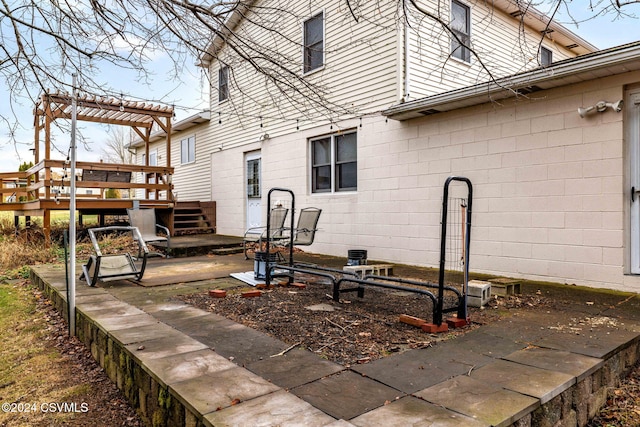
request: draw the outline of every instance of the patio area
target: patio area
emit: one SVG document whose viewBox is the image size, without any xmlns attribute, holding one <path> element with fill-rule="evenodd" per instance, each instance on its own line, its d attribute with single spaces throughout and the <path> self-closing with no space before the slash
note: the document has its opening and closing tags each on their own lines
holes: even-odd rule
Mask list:
<svg viewBox="0 0 640 427">
<path fill-rule="evenodd" d="M 468 426 L 553 425 L 560 420 L 581 426 L 604 404 L 607 387 L 616 383 L 640 358 L 640 302 L 637 296 L 558 285 L 523 284 L 522 293 L 543 291 L 548 297 L 568 300 L 561 311 L 515 310 L 498 321 L 432 347 L 404 351 L 369 363 L 345 366 L 326 360 L 302 347 L 286 351 L 291 345 L 245 326 L 172 299 L 175 295 L 202 292 L 212 288 L 237 287 L 238 283 L 228 275 L 232 272 L 253 270 L 253 262 L 240 254 L 151 260 L 141 286 L 127 281 L 111 282 L 92 289 L 80 282 L 77 291 L 77 330 L 80 338 L 146 421 L 161 419 L 167 425 L 264 425 L 403 426 L 419 423 L 443 426 Z M 60 311 L 65 312 L 66 289 L 63 266 L 35 266 L 31 280 L 46 292 Z M 308 255 L 313 262 L 338 265 L 345 260 Z M 575 331 L 576 319 L 609 319 L 601 322 L 592 321 L 581 330 Z M 397 275 L 421 272 L 416 267 L 394 266 Z"/>
</svg>

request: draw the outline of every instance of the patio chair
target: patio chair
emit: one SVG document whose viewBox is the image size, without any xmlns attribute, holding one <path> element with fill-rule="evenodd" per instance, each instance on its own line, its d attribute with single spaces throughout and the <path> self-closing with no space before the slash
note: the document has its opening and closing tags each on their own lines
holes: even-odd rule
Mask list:
<svg viewBox="0 0 640 427">
<path fill-rule="evenodd" d="M 317 229 L 317 225 L 322 209 L 312 207 L 300 209 L 297 225 L 295 230 L 293 230 L 294 233 L 293 246 L 308 246 L 313 243 Z"/>
<path fill-rule="evenodd" d="M 308 246 L 313 244 L 317 229 L 317 225 L 322 209 L 312 207 L 301 209 L 298 217 L 298 221 L 296 227 L 293 231 L 293 240 L 291 240 L 290 229 L 285 227 L 283 230 L 282 236 L 276 243 L 276 245 L 283 246 L 289 246 L 292 242 L 294 246 Z"/>
<path fill-rule="evenodd" d="M 143 240 L 147 245 L 162 244 L 166 244 L 166 252 L 165 257 L 168 257 L 170 249 L 170 233 L 168 228 L 156 223 L 155 209 L 152 208 L 148 209 L 127 209 L 130 224 L 139 230 Z M 155 255 L 162 256 L 162 254 L 156 252 L 149 255 Z M 143 255 L 139 251 L 139 256 Z M 163 234 L 165 235 L 159 235 L 159 232 Z"/>
<path fill-rule="evenodd" d="M 281 239 L 283 236 L 283 231 L 284 223 L 288 213 L 288 208 L 280 207 L 276 207 L 270 210 L 270 220 L 271 234 L 270 238 L 273 240 Z M 260 246 L 262 242 L 266 237 L 266 226 L 259 227 L 253 227 L 246 230 L 243 239 L 243 251 L 245 259 L 248 259 L 247 252 L 247 243 L 258 243 Z"/>
<path fill-rule="evenodd" d="M 105 282 L 113 280 L 117 280 L 132 279 L 138 281 L 142 279 L 145 269 L 149 251 L 139 231 L 136 227 L 113 226 L 107 227 L 93 228 L 88 230 L 90 238 L 95 254 L 90 256 L 86 264 L 82 265 L 82 273 L 79 278 L 86 281 L 89 286 L 95 286 L 99 280 Z M 131 233 L 131 235 L 138 245 L 140 265 L 136 265 L 133 258 L 129 253 L 115 254 L 103 254 L 100 247 L 97 236 L 104 232 L 110 232 Z"/>
</svg>

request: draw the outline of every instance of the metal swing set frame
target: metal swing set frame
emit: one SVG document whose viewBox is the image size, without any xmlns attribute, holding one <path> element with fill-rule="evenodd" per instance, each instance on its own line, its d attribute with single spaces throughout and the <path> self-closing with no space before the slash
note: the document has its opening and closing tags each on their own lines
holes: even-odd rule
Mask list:
<svg viewBox="0 0 640 427">
<path fill-rule="evenodd" d="M 306 263 L 298 263 L 294 262 L 293 232 L 288 245 L 288 259 L 285 264 L 267 264 L 265 282 L 267 288 L 274 276 L 288 276 L 289 283 L 293 283 L 294 273 L 300 273 L 312 275 L 329 279 L 332 284 L 332 299 L 338 303 L 341 293 L 356 292 L 358 297 L 363 298 L 366 287 L 376 287 L 404 291 L 424 295 L 430 299 L 433 305 L 433 323 L 439 326 L 443 323 L 444 313 L 455 312 L 458 319 L 468 320 L 467 296 L 468 290 L 469 266 L 473 189 L 472 183 L 468 178 L 459 176 L 449 176 L 444 183 L 442 210 L 440 256 L 438 284 L 422 281 L 385 276 L 369 275 L 360 278 L 353 272 L 334 269 Z M 460 182 L 466 185 L 467 189 L 466 203 L 462 215 L 462 252 L 460 261 L 463 268 L 463 278 L 462 291 L 454 287 L 445 284 L 445 274 L 447 251 L 447 236 L 449 205 L 449 188 L 452 182 Z M 268 206 L 271 206 L 272 192 L 285 192 L 291 196 L 291 211 L 295 213 L 295 194 L 289 189 L 276 187 L 269 190 L 267 200 Z M 445 293 L 453 294 L 457 302 L 453 305 L 445 308 Z M 266 231 L 269 236 L 271 226 L 269 218 L 267 218 Z M 266 254 L 270 249 L 268 239 L 266 245 Z M 341 287 L 347 284 L 357 285 L 347 288 Z M 291 215 L 291 229 L 294 225 L 293 215 Z"/>
</svg>

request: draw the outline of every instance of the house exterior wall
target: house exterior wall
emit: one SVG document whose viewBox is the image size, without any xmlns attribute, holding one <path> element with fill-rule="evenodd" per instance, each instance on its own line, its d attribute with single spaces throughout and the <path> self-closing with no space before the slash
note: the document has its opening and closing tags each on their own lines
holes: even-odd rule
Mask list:
<svg viewBox="0 0 640 427">
<path fill-rule="evenodd" d="M 577 107 L 591 105 L 598 101 L 623 99 L 625 86 L 640 81 L 640 73 L 635 72 L 540 92 L 528 99 L 523 97 L 498 104 L 487 104 L 402 122 L 377 117 L 341 122 L 340 129 L 356 129 L 358 140 L 358 190 L 347 194 L 311 194 L 309 181 L 310 167 L 308 139 L 333 131 L 326 125 L 274 138 L 261 144 L 264 182 L 263 203 L 268 189 L 275 186 L 290 188 L 296 193 L 296 207 L 316 206 L 323 209 L 315 242 L 309 251 L 344 256 L 349 248 L 367 249 L 370 259 L 437 267 L 439 258 L 442 185 L 449 175 L 461 175 L 470 178 L 474 186 L 473 219 L 470 268 L 475 272 L 591 286 L 640 291 L 640 281 L 637 276 L 625 275 L 626 239 L 628 228 L 625 222 L 625 177 L 624 114 L 609 110 L 582 118 L 577 114 Z M 237 201 L 244 184 L 242 162 L 244 152 L 259 147 L 255 144 L 246 148 L 238 147 L 213 154 L 212 181 L 224 184 L 213 186 L 213 197 L 217 201 L 219 233 L 239 235 L 243 232 L 242 207 Z"/>
<path fill-rule="evenodd" d="M 360 116 L 380 111 L 403 100 L 420 98 L 539 67 L 538 54 L 540 45 L 551 50 L 556 61 L 574 57 L 574 53 L 547 37 L 542 40 L 539 32 L 527 26 L 521 26 L 519 20 L 482 1 L 469 0 L 463 1 L 471 10 L 471 42 L 474 50 L 493 75 L 488 74 L 473 55 L 469 63 L 451 57 L 451 35 L 409 5 L 408 24 L 396 3 L 363 2 L 353 13 L 368 18 L 357 21 L 340 0 L 327 0 L 311 4 L 300 2 L 286 5 L 288 13 L 276 12 L 269 19 L 269 26 L 279 28 L 280 35 L 275 35 L 254 24 L 262 21 L 265 8 L 273 7 L 277 11 L 281 2 L 277 0 L 260 1 L 258 15 L 251 11 L 235 31 L 244 40 L 255 40 L 261 43 L 272 38 L 268 46 L 277 46 L 278 59 L 286 58 L 288 69 L 302 73 L 303 22 L 321 11 L 325 15 L 325 65 L 305 76 L 306 80 L 321 87 L 324 96 L 295 97 L 296 106 L 246 60 L 241 60 L 233 50 L 222 48 L 218 59 L 210 63 L 212 124 L 219 120 L 221 125 L 212 127 L 217 146 L 231 147 L 258 140 L 265 132 L 274 137 L 296 130 L 309 128 L 348 116 Z M 228 100 L 218 102 L 218 72 L 223 64 L 230 68 L 230 96 Z M 450 2 L 425 1 L 417 2 L 427 11 L 449 20 Z M 319 99 L 326 109 L 317 109 Z"/>
<path fill-rule="evenodd" d="M 179 200 L 198 200 L 209 201 L 211 196 L 210 185 L 210 151 L 206 148 L 212 145 L 209 123 L 206 122 L 175 133 L 171 137 L 171 164 L 174 169 L 173 181 L 174 187 L 174 196 Z M 181 140 L 195 136 L 195 162 L 181 164 Z M 156 151 L 158 156 L 158 166 L 167 166 L 166 142 L 163 138 L 150 143 L 150 152 Z M 144 146 L 136 146 L 135 164 L 144 165 Z M 137 173 L 134 177 L 135 182 L 144 182 L 144 176 Z M 136 198 L 144 198 L 144 190 L 136 190 Z"/>
<path fill-rule="evenodd" d="M 554 62 L 577 56 L 572 52 L 551 39 L 553 33 L 542 40 L 539 32 L 527 26 L 521 26 L 520 18 L 515 18 L 492 6 L 492 2 L 467 0 L 461 2 L 470 8 L 471 16 L 471 45 L 485 66 L 491 71 L 491 75 L 483 69 L 479 59 L 472 54 L 470 63 L 451 57 L 451 36 L 427 19 L 412 22 L 409 29 L 409 98 L 417 99 L 463 87 L 518 73 L 539 67 L 539 48 L 542 46 L 552 51 Z M 419 5 L 431 13 L 449 16 L 450 2 L 435 2 L 423 0 Z"/>
<path fill-rule="evenodd" d="M 183 131 L 172 134 L 171 156 L 174 173 L 173 177 L 174 193 L 178 201 L 183 200 L 196 200 L 209 201 L 211 196 L 210 188 L 211 184 L 210 163 L 210 151 L 206 148 L 212 146 L 211 135 L 208 122 Z M 190 137 L 195 137 L 195 161 L 192 163 L 181 164 L 181 141 Z"/>
<path fill-rule="evenodd" d="M 259 141 L 264 134 L 274 137 L 337 120 L 345 114 L 358 115 L 377 112 L 397 101 L 398 56 L 396 4 L 390 3 L 363 2 L 360 7 L 369 19 L 354 20 L 344 2 L 337 0 L 328 0 L 311 4 L 307 2 L 285 2 L 286 13 L 274 13 L 269 19 L 270 28 L 278 28 L 280 36 L 250 23 L 265 20 L 264 9 L 283 7 L 278 0 L 260 1 L 261 16 L 251 11 L 234 32 L 245 40 L 255 40 L 277 48 L 278 58 L 286 58 L 288 69 L 303 75 L 303 22 L 321 11 L 325 14 L 324 44 L 325 57 L 324 66 L 307 74 L 304 79 L 321 88 L 319 92 L 296 95 L 295 91 L 288 90 L 288 97 L 266 77 L 245 60 L 240 59 L 231 49 L 222 49 L 218 60 L 214 60 L 208 69 L 211 79 L 211 130 L 214 142 L 212 149 L 230 148 Z M 222 64 L 229 66 L 230 93 L 229 99 L 218 102 L 218 72 Z"/>
</svg>

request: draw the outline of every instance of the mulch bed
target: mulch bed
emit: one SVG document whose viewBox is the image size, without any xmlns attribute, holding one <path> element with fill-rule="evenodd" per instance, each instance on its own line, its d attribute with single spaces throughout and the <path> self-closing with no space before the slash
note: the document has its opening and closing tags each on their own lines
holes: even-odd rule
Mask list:
<svg viewBox="0 0 640 427">
<path fill-rule="evenodd" d="M 471 323 L 461 328 L 451 329 L 446 333 L 434 334 L 428 333 L 417 327 L 399 321 L 400 315 L 404 314 L 432 321 L 432 302 L 427 296 L 407 292 L 377 288 L 366 288 L 364 298 L 360 298 L 354 293 L 343 294 L 339 303 L 331 299 L 332 286 L 312 279 L 304 289 L 279 286 L 263 291 L 261 297 L 245 298 L 240 295 L 249 288 L 243 287 L 227 290 L 227 298 L 211 298 L 207 292 L 177 297 L 178 299 L 196 307 L 213 312 L 279 339 L 288 344 L 299 346 L 322 356 L 329 360 L 345 365 L 364 363 L 409 349 L 431 346 L 440 341 L 472 330 L 497 318 L 497 312 L 491 308 L 481 309 L 469 308 Z M 450 297 L 445 300 L 445 307 L 454 306 L 457 299 Z M 527 298 L 528 303 L 535 302 L 535 298 Z M 492 304 L 499 306 L 495 299 Z M 444 316 L 453 316 L 453 312 Z"/>
</svg>

